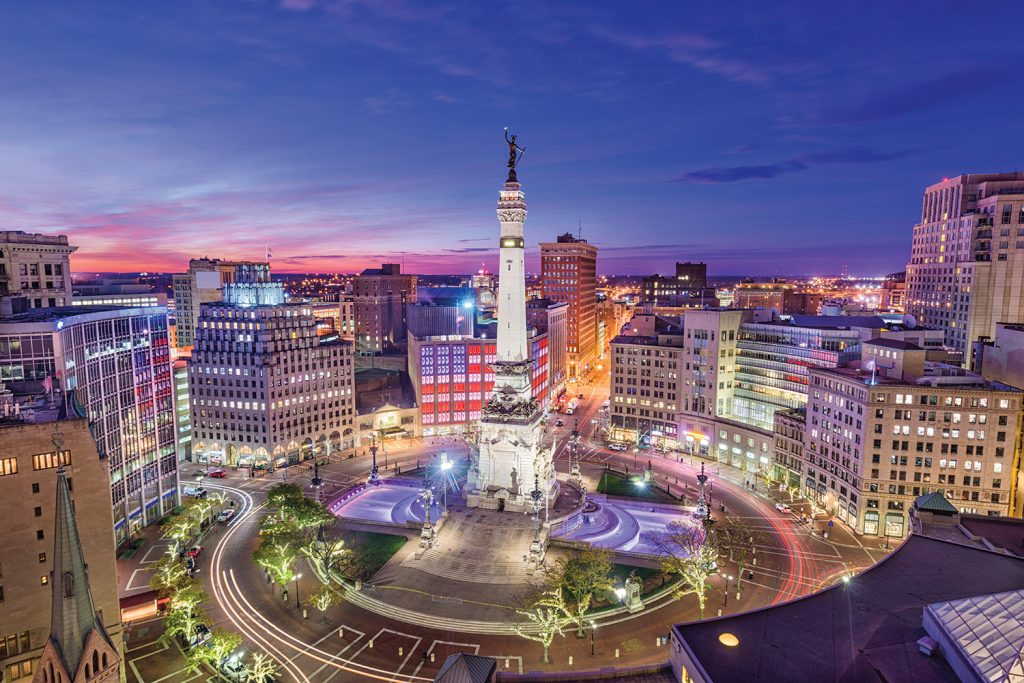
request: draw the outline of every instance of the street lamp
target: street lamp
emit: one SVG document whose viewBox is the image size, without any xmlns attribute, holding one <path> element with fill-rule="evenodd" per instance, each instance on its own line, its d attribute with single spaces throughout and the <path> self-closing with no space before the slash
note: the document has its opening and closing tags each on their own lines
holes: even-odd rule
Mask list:
<svg viewBox="0 0 1024 683">
<path fill-rule="evenodd" d="M 442 461 L 440 468 L 444 474 L 442 477 L 443 501 L 444 508 L 447 509 L 447 497 L 448 481 L 447 476 L 453 465 L 452 461 L 446 459 Z"/>
<path fill-rule="evenodd" d="M 295 584 L 296 608 L 301 608 L 300 602 L 299 595 L 299 581 L 302 577 L 302 573 L 297 573 L 294 578 Z"/>
<path fill-rule="evenodd" d="M 723 597 L 723 606 L 727 606 L 730 583 L 734 577 L 730 576 L 731 575 L 722 574 L 722 576 L 725 580 L 725 589 Z"/>
<path fill-rule="evenodd" d="M 590 620 L 591 630 L 591 656 L 594 657 L 595 655 L 595 635 L 597 626 L 596 621 Z"/>
</svg>

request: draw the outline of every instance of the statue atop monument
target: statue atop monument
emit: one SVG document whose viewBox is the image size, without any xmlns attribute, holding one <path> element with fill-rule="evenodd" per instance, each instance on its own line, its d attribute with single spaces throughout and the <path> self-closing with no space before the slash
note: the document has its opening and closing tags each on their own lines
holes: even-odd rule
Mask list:
<svg viewBox="0 0 1024 683">
<path fill-rule="evenodd" d="M 514 133 L 510 134 L 506 126 L 504 130 L 505 136 L 505 140 L 509 147 L 509 159 L 507 164 L 509 169 L 508 182 L 518 182 L 516 176 L 515 169 L 526 149 L 517 144 L 517 137 Z"/>
</svg>

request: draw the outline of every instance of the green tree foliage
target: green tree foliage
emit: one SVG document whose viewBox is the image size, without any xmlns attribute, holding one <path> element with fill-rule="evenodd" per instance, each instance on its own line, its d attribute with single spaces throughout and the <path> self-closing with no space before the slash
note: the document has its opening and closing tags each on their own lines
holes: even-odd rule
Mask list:
<svg viewBox="0 0 1024 683">
<path fill-rule="evenodd" d="M 589 548 L 580 552 L 564 556 L 548 569 L 545 577 L 548 593 L 556 593 L 561 595 L 561 605 L 566 614 L 577 627 L 577 636 L 582 638 L 584 634 L 585 617 L 595 596 L 601 591 L 612 589 L 612 565 L 610 552 L 595 548 Z"/>
</svg>

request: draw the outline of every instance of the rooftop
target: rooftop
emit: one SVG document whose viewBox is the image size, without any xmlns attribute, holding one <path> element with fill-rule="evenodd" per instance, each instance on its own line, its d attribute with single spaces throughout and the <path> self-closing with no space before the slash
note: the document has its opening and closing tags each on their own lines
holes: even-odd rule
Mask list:
<svg viewBox="0 0 1024 683">
<path fill-rule="evenodd" d="M 59 321 L 77 317 L 108 313 L 115 313 L 118 315 L 112 317 L 138 315 L 145 313 L 165 312 L 166 308 L 162 306 L 138 306 L 132 307 L 105 305 L 83 305 L 46 308 L 34 308 L 27 311 L 0 318 L 0 324 L 7 323 L 45 323 Z"/>
<path fill-rule="evenodd" d="M 792 315 L 793 324 L 802 327 L 829 329 L 844 329 L 855 328 L 884 329 L 890 326 L 879 316 L 833 316 L 811 315 Z"/>
<path fill-rule="evenodd" d="M 879 337 L 870 340 L 864 343 L 874 346 L 878 346 L 896 350 L 911 351 L 923 351 L 924 349 L 916 344 L 911 343 L 894 339 L 881 338 Z"/>
<path fill-rule="evenodd" d="M 705 671 L 704 679 L 717 683 L 796 680 L 867 682 L 902 681 L 954 681 L 958 678 L 943 657 L 919 654 L 916 640 L 926 635 L 923 625 L 924 608 L 931 604 L 1018 590 L 1024 576 L 1024 559 L 913 534 L 891 556 L 845 583 L 791 602 L 734 616 L 674 626 L 674 637 L 683 644 L 684 651 Z M 718 640 L 723 633 L 735 635 L 740 645 L 725 647 Z"/>
</svg>

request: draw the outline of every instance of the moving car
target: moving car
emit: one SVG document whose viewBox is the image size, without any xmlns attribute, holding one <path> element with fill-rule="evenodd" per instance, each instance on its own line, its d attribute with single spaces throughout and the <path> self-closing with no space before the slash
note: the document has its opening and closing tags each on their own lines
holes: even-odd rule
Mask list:
<svg viewBox="0 0 1024 683">
<path fill-rule="evenodd" d="M 786 503 L 778 502 L 775 506 L 777 510 L 785 514 L 790 513 L 792 508 Z"/>
<path fill-rule="evenodd" d="M 198 486 L 186 485 L 183 490 L 184 495 L 197 498 L 207 498 L 207 492 L 205 488 Z"/>
<path fill-rule="evenodd" d="M 213 478 L 225 478 L 227 475 L 226 470 L 219 468 L 209 470 L 208 475 Z"/>
<path fill-rule="evenodd" d="M 556 426 L 559 427 L 565 426 L 564 425 L 564 421 L 562 419 L 558 419 L 556 422 Z"/>
<path fill-rule="evenodd" d="M 611 443 L 608 447 L 610 450 L 623 452 L 627 450 L 627 446 L 622 443 Z"/>
<path fill-rule="evenodd" d="M 218 513 L 216 517 L 216 521 L 220 523 L 225 523 L 231 520 L 236 514 L 236 510 L 229 508 Z"/>
<path fill-rule="evenodd" d="M 197 559 L 204 547 L 200 545 L 196 545 L 189 549 L 186 554 L 191 558 Z"/>
</svg>

